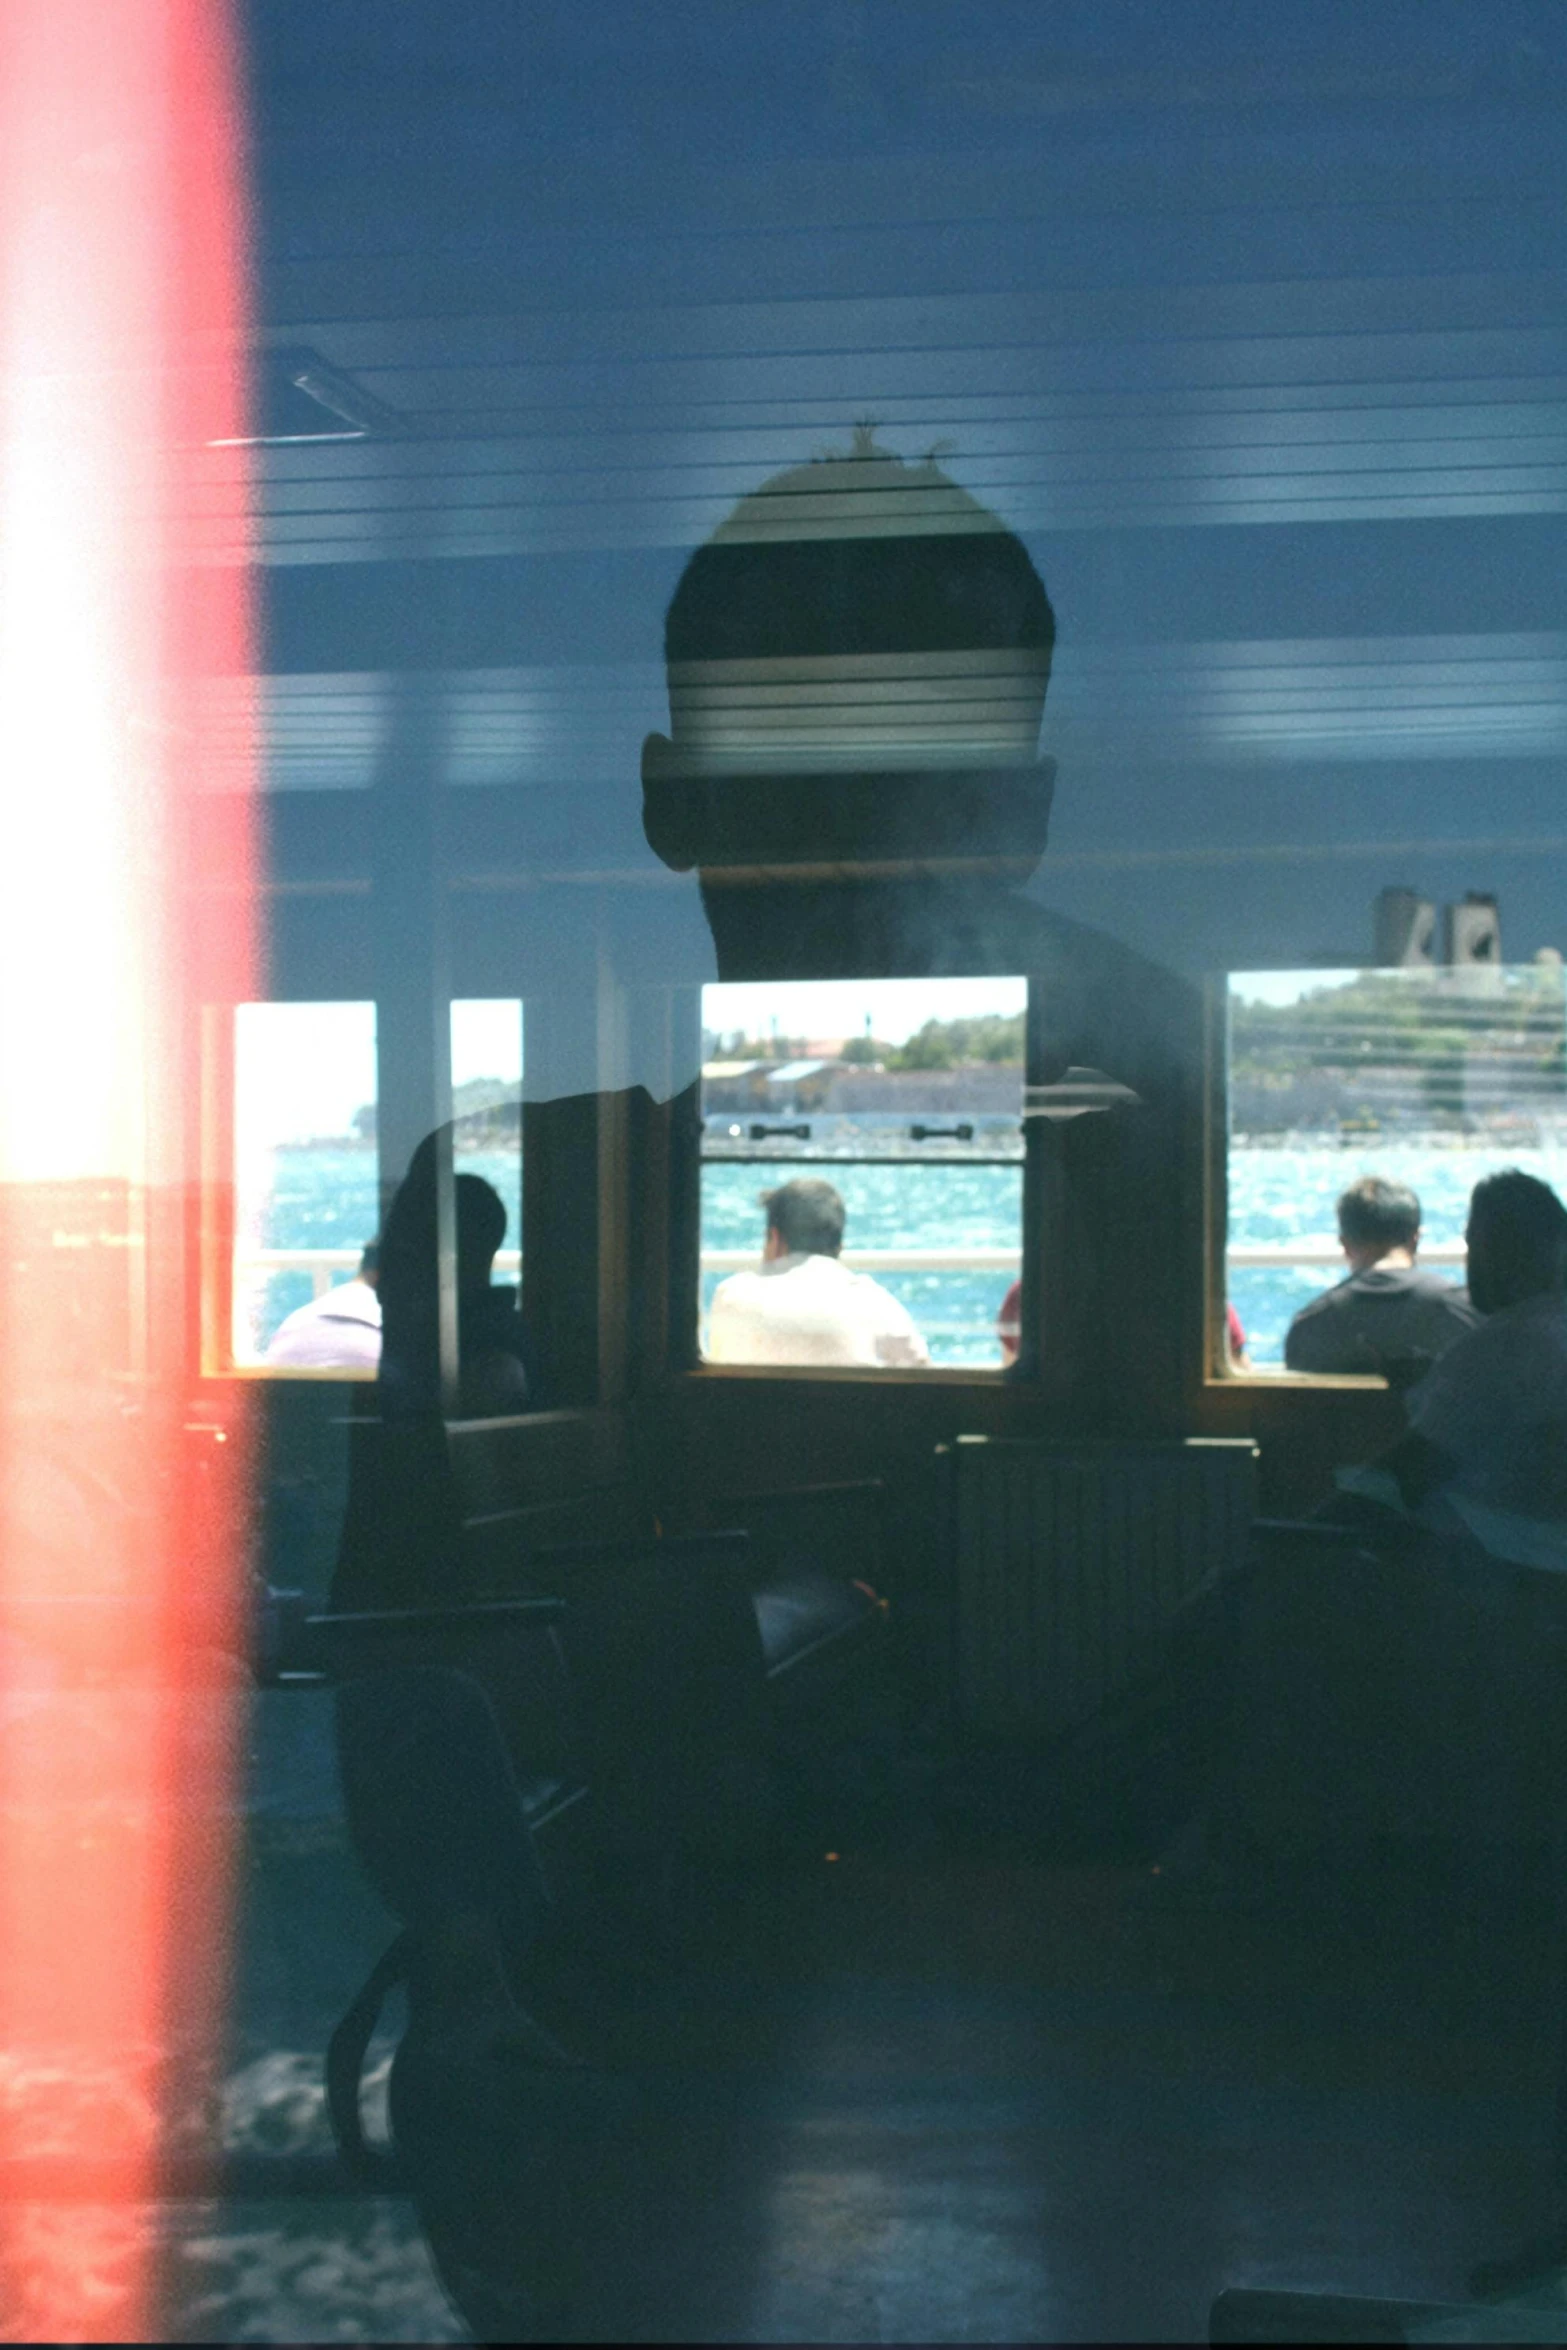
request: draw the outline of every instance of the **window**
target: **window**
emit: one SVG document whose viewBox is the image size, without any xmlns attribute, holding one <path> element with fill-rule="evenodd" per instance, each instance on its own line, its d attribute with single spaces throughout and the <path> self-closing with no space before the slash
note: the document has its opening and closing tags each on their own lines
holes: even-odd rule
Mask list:
<svg viewBox="0 0 1567 2350">
<path fill-rule="evenodd" d="M 249 1003 L 236 1008 L 234 1039 L 235 1233 L 232 1345 L 236 1365 L 262 1364 L 285 1319 L 353 1277 L 380 1221 L 376 1138 L 376 1008 L 372 1002 Z"/>
<path fill-rule="evenodd" d="M 1567 1041 L 1561 961 L 1546 955 L 1528 966 L 1469 965 L 1232 973 L 1228 982 L 1227 1300 L 1243 1328 L 1250 1367 L 1266 1373 L 1282 1371 L 1291 1317 L 1349 1271 L 1337 1226 L 1337 1202 L 1351 1184 L 1368 1175 L 1413 1190 L 1420 1205 L 1419 1264 L 1455 1285 L 1464 1282 L 1464 1226 L 1475 1181 L 1501 1167 L 1518 1166 L 1562 1189 L 1567 1179 Z"/>
<path fill-rule="evenodd" d="M 251 1003 L 236 1008 L 234 1030 L 234 1258 L 231 1290 L 232 1352 L 236 1366 L 372 1374 L 379 1351 L 379 1319 L 373 1299 L 374 1265 L 363 1260 L 380 1227 L 382 1198 L 402 1170 L 380 1168 L 377 1129 L 376 1005 L 360 1002 Z M 508 1231 L 495 1267 L 499 1280 L 516 1281 L 520 1274 L 522 1004 L 515 999 L 463 999 L 450 1008 L 455 1169 L 490 1181 L 506 1206 Z M 315 1329 L 313 1309 L 327 1312 L 331 1328 Z"/>
<path fill-rule="evenodd" d="M 1010 977 L 711 985 L 703 990 L 701 1345 L 708 1360 L 733 1363 L 1003 1367 L 1002 1313 L 1014 1325 L 1021 1268 L 1025 979 Z M 818 1261 L 838 1252 L 833 1220 L 841 1221 L 841 1266 L 867 1279 L 852 1287 Z"/>
<path fill-rule="evenodd" d="M 508 1233 L 494 1263 L 497 1282 L 519 1283 L 521 1274 L 523 1006 L 518 999 L 463 1000 L 452 1004 L 452 1078 L 455 1172 L 477 1175 L 495 1187 L 506 1209 Z"/>
</svg>

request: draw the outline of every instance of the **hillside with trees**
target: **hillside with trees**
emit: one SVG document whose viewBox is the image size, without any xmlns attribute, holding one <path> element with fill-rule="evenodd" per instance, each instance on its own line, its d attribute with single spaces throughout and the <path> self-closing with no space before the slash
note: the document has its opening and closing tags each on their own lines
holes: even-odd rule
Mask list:
<svg viewBox="0 0 1567 2350">
<path fill-rule="evenodd" d="M 1025 1013 L 991 1014 L 928 1021 L 901 1046 L 863 1035 L 846 1041 L 839 1057 L 846 1066 L 899 1071 L 935 1071 L 982 1066 L 1022 1066 L 1025 1050 Z M 704 1058 L 738 1061 L 785 1061 L 806 1055 L 807 1040 L 779 1037 L 757 1040 L 738 1035 L 719 1037 L 710 1032 L 704 1039 Z"/>
<path fill-rule="evenodd" d="M 1515 1129 L 1546 1114 L 1567 1115 L 1567 1051 L 1560 970 L 1531 968 L 1503 973 L 1369 971 L 1310 990 L 1291 1005 L 1232 1000 L 1230 1010 L 1230 1108 L 1233 1131 L 1257 1136 L 1294 1130 L 1482 1132 Z"/>
</svg>

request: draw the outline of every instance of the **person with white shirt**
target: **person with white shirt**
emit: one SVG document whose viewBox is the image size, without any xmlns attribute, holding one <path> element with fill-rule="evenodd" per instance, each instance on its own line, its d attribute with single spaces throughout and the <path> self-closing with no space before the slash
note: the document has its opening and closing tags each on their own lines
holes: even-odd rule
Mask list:
<svg viewBox="0 0 1567 2350">
<path fill-rule="evenodd" d="M 268 1367 L 305 1370 L 360 1369 L 374 1373 L 379 1365 L 382 1339 L 380 1302 L 377 1295 L 378 1259 L 374 1242 L 364 1249 L 355 1279 L 335 1286 L 287 1316 L 269 1344 L 265 1359 Z"/>
<path fill-rule="evenodd" d="M 907 1310 L 871 1276 L 851 1271 L 840 1259 L 846 1217 L 842 1198 L 831 1183 L 799 1177 L 762 1196 L 768 1222 L 760 1268 L 730 1275 L 714 1293 L 706 1355 L 710 1362 L 879 1368 L 928 1366 L 929 1350 Z"/>
</svg>

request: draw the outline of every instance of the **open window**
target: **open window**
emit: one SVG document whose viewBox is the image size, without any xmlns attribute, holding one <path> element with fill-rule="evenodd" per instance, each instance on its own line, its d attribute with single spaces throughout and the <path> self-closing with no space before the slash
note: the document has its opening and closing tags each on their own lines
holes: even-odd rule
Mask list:
<svg viewBox="0 0 1567 2350">
<path fill-rule="evenodd" d="M 1021 977 L 715 984 L 703 989 L 702 1169 L 700 1339 L 708 1362 L 804 1367 L 1003 1368 L 1017 1353 L 1023 1230 L 1023 1119 L 1027 982 Z"/>
<path fill-rule="evenodd" d="M 523 1005 L 517 998 L 462 999 L 453 1003 L 451 1027 L 454 1172 L 478 1175 L 497 1191 L 507 1212 L 507 1234 L 493 1267 L 496 1282 L 518 1284 L 521 1278 Z"/>
<path fill-rule="evenodd" d="M 1546 957 L 1531 965 L 1457 964 L 1420 967 L 1231 973 L 1226 986 L 1227 1110 L 1224 1295 L 1230 1314 L 1229 1338 L 1215 1334 L 1220 1367 L 1282 1374 L 1292 1318 L 1351 1271 L 1339 1236 L 1338 1202 L 1364 1176 L 1413 1191 L 1419 1204 L 1418 1266 L 1457 1286 L 1465 1280 L 1464 1233 L 1470 1192 L 1482 1175 L 1518 1166 L 1561 1188 L 1567 1176 L 1567 1032 L 1561 962 Z M 1236 1324 L 1244 1334 L 1244 1360 L 1235 1342 Z"/>
<path fill-rule="evenodd" d="M 232 1013 L 232 1232 L 226 1304 L 228 1368 L 372 1379 L 380 1356 L 374 1246 L 386 1197 L 403 1170 L 383 1165 L 377 1126 L 377 1022 L 371 1000 L 243 1003 Z M 507 1209 L 507 1236 L 494 1267 L 501 1282 L 520 1276 L 523 1006 L 516 998 L 459 1000 L 450 1007 L 454 1167 L 492 1183 Z"/>
</svg>

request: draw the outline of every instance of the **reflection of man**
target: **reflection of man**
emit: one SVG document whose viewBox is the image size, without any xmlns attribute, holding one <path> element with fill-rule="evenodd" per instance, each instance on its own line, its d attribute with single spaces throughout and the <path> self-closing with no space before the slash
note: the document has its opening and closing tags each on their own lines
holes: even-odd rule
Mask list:
<svg viewBox="0 0 1567 2350">
<path fill-rule="evenodd" d="M 1421 1213 L 1418 1196 L 1406 1186 L 1368 1175 L 1347 1188 L 1337 1204 L 1340 1241 L 1350 1269 L 1347 1277 L 1296 1313 L 1285 1340 L 1285 1363 L 1291 1371 L 1311 1373 L 1384 1373 L 1406 1381 L 1421 1372 L 1479 1320 L 1466 1291 L 1416 1267 Z"/>
<path fill-rule="evenodd" d="M 745 500 L 687 566 L 666 616 L 671 730 L 644 745 L 644 824 L 651 846 L 676 870 L 698 869 L 722 980 L 1027 973 L 1036 981 L 1031 1077 L 1047 1086 L 1033 1107 L 1062 1117 L 1050 1149 L 1052 1232 L 1043 1276 L 1051 1367 L 1123 1419 L 1167 1417 L 1201 1356 L 1203 1300 L 1189 1241 L 1201 1213 L 1201 1018 L 1195 993 L 1106 936 L 1046 911 L 1018 894 L 1045 849 L 1055 767 L 1036 750 L 1055 633 L 1050 601 L 1024 544 L 933 464 L 905 465 L 862 437 L 852 456 L 787 471 Z M 1067 1072 L 1103 1071 L 1120 1106 L 1086 1115 L 1081 1078 L 1067 1101 Z"/>
<path fill-rule="evenodd" d="M 877 1367 L 926 1365 L 931 1357 L 907 1310 L 873 1278 L 845 1267 L 839 1259 L 846 1219 L 841 1195 L 826 1181 L 801 1177 L 763 1195 L 767 1224 L 761 1269 L 734 1274 L 719 1285 L 712 1306 L 708 1359 L 716 1362 Z"/>
<path fill-rule="evenodd" d="M 339 1284 L 290 1314 L 275 1333 L 265 1356 L 269 1367 L 318 1370 L 334 1368 L 377 1369 L 381 1352 L 381 1308 L 377 1294 L 378 1250 L 373 1242 L 364 1249 L 355 1279 Z"/>
</svg>

